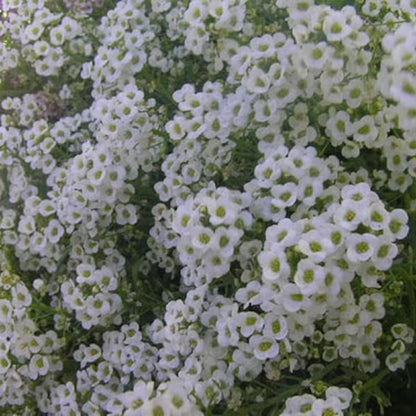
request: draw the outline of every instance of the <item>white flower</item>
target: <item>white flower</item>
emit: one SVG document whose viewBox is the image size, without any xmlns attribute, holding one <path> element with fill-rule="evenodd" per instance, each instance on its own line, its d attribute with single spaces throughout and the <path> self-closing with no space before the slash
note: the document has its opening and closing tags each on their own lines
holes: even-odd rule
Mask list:
<svg viewBox="0 0 416 416">
<path fill-rule="evenodd" d="M 201 176 L 202 166 L 200 162 L 195 160 L 190 162 L 183 166 L 182 165 L 181 173 L 183 177 L 183 183 L 187 185 L 198 182 Z"/>
<path fill-rule="evenodd" d="M 274 39 L 270 34 L 265 34 L 264 36 L 252 38 L 250 42 L 250 46 L 253 50 L 252 55 L 254 59 L 258 59 L 264 57 L 268 57 L 272 56 L 275 52 Z"/>
<path fill-rule="evenodd" d="M 350 52 L 349 58 L 347 62 L 346 68 L 348 73 L 355 75 L 360 75 L 362 76 L 367 74 L 369 70 L 369 64 L 372 59 L 373 55 L 371 51 L 364 48 L 354 49 Z M 344 43 L 348 43 L 350 39 L 350 36 Z M 366 41 L 365 35 L 363 41 Z"/>
<path fill-rule="evenodd" d="M 180 239 L 176 247 L 179 255 L 179 259 L 182 264 L 189 266 L 196 267 L 196 263 L 200 261 L 200 257 L 201 251 L 196 248 L 188 238 Z M 182 269 L 185 270 L 187 269 Z"/>
<path fill-rule="evenodd" d="M 210 112 L 205 115 L 204 119 L 204 123 L 206 127 L 204 131 L 204 136 L 207 138 L 212 138 L 216 137 L 222 140 L 225 140 L 229 134 L 229 123 L 230 121 L 228 117 L 224 114 L 216 112 Z"/>
<path fill-rule="evenodd" d="M 268 73 L 269 78 L 271 81 L 273 85 L 278 85 L 283 79 L 283 75 L 284 77 L 285 70 L 280 63 L 276 62 L 270 66 Z"/>
<path fill-rule="evenodd" d="M 72 39 L 74 38 L 82 32 L 82 29 L 78 22 L 74 19 L 68 16 L 64 16 L 62 20 L 60 25 L 63 30 L 65 34 L 65 39 Z"/>
<path fill-rule="evenodd" d="M 249 92 L 257 94 L 262 94 L 267 92 L 270 86 L 270 80 L 267 74 L 257 67 L 250 70 L 247 76 L 242 80 L 242 84 L 246 87 Z"/>
<path fill-rule="evenodd" d="M 361 182 L 355 185 L 347 185 L 343 187 L 341 191 L 341 195 L 344 200 L 351 200 L 356 203 L 360 203 L 364 205 L 361 206 L 368 206 L 370 201 L 374 200 L 378 196 L 373 192 L 372 192 L 369 184 L 365 182 Z"/>
<path fill-rule="evenodd" d="M 196 55 L 200 55 L 203 53 L 205 44 L 209 41 L 209 33 L 206 29 L 205 24 L 196 24 L 189 27 L 187 31 L 187 35 L 185 39 L 184 46 L 189 50 Z"/>
<path fill-rule="evenodd" d="M 295 284 L 289 283 L 284 285 L 281 292 L 281 301 L 285 309 L 289 312 L 296 312 L 303 308 L 307 307 L 308 301 L 306 296 L 302 293 L 300 288 Z"/>
<path fill-rule="evenodd" d="M 378 241 L 373 254 L 371 260 L 374 264 L 375 267 L 379 270 L 387 270 L 391 267 L 393 260 L 398 254 L 398 247 L 387 239 L 388 238 L 378 237 Z"/>
<path fill-rule="evenodd" d="M 36 354 L 32 356 L 32 357 L 29 364 L 29 374 L 30 378 L 35 379 L 39 378 L 37 377 L 39 376 L 43 376 L 47 374 L 49 370 L 49 362 L 46 356 L 38 355 L 40 354 Z"/>
<path fill-rule="evenodd" d="M 281 185 L 275 185 L 271 187 L 271 193 L 274 198 L 272 201 L 274 205 L 280 208 L 283 208 L 291 206 L 295 203 L 297 198 L 299 194 L 298 187 L 295 183 L 291 182 L 286 183 Z"/>
<path fill-rule="evenodd" d="M 214 247 L 220 252 L 222 256 L 227 257 L 231 257 L 234 253 L 235 247 L 240 239 L 243 233 L 242 231 L 233 227 L 232 228 L 228 228 L 221 226 L 216 228 L 214 238 Z"/>
<path fill-rule="evenodd" d="M 394 338 L 397 339 L 403 340 L 405 343 L 410 344 L 413 342 L 414 336 L 414 330 L 407 325 L 401 323 L 397 323 L 391 327 L 391 332 Z"/>
<path fill-rule="evenodd" d="M 62 45 L 65 41 L 65 32 L 61 26 L 56 26 L 51 29 L 50 34 L 50 43 L 53 45 L 58 46 Z"/>
<path fill-rule="evenodd" d="M 160 13 L 165 12 L 169 10 L 171 6 L 171 2 L 168 0 L 151 0 L 151 3 L 153 12 L 158 13 Z"/>
<path fill-rule="evenodd" d="M 236 218 L 239 209 L 238 205 L 229 200 L 227 197 L 221 197 L 217 199 L 211 199 L 207 200 L 206 204 L 209 215 L 209 220 L 212 225 L 216 226 L 222 224 L 232 224 Z"/>
<path fill-rule="evenodd" d="M 253 350 L 254 355 L 257 359 L 262 360 L 270 359 L 274 358 L 278 356 L 280 350 L 279 345 L 274 338 L 268 337 L 261 335 L 252 335 L 249 340 L 249 344 Z"/>
<path fill-rule="evenodd" d="M 90 363 L 94 362 L 100 358 L 102 354 L 101 349 L 98 345 L 94 344 L 90 344 L 89 346 L 82 348 L 82 355 L 81 353 L 82 358 L 80 362 L 81 369 L 82 368 L 83 368 L 89 363 Z"/>
<path fill-rule="evenodd" d="M 185 136 L 187 128 L 188 128 L 187 124 L 188 124 L 184 118 L 177 116 L 175 116 L 173 120 L 170 121 L 166 124 L 165 128 L 169 135 L 172 140 L 176 141 L 181 139 Z"/>
<path fill-rule="evenodd" d="M 55 219 L 51 219 L 53 220 L 50 220 L 44 232 L 47 239 L 50 243 L 55 244 L 60 240 L 64 233 L 64 229 L 60 222 Z"/>
<path fill-rule="evenodd" d="M 76 267 L 77 274 L 76 280 L 78 284 L 87 283 L 91 285 L 96 283 L 95 278 L 96 280 L 96 277 L 94 273 L 95 269 L 96 268 L 92 265 L 88 264 L 81 264 Z"/>
<path fill-rule="evenodd" d="M 338 207 L 334 210 L 333 219 L 335 224 L 340 227 L 348 231 L 354 231 L 362 221 L 364 214 L 360 205 L 355 203 L 350 200 L 344 200 L 341 204 L 336 206 Z"/>
<path fill-rule="evenodd" d="M 120 398 L 124 405 L 127 409 L 124 414 L 126 416 L 135 416 L 139 412 L 143 405 L 145 403 L 149 400 L 153 390 L 154 383 L 140 380 L 135 383 L 133 390 L 127 391 L 121 394 Z"/>
<path fill-rule="evenodd" d="M 390 91 L 392 98 L 398 101 L 402 106 L 407 107 L 413 107 L 415 102 L 416 96 L 416 77 L 412 73 L 403 71 L 398 74 L 394 77 L 394 81 L 390 89 Z"/>
<path fill-rule="evenodd" d="M 380 282 L 384 277 L 382 273 L 377 268 L 373 263 L 366 262 L 361 264 L 356 267 L 357 274 L 361 277 L 361 280 L 365 287 L 374 288 L 380 288 Z"/>
<path fill-rule="evenodd" d="M 316 264 L 312 261 L 308 259 L 303 259 L 299 261 L 297 266 L 297 270 L 294 276 L 294 280 L 296 284 L 300 289 L 301 293 L 305 295 L 311 295 L 318 292 L 321 285 L 324 281 L 325 276 L 324 269 Z"/>
<path fill-rule="evenodd" d="M 330 239 L 320 230 L 311 230 L 301 236 L 298 243 L 298 247 L 301 252 L 310 258 L 313 262 L 318 263 L 322 262 L 328 254 L 334 252 L 334 245 Z"/>
<path fill-rule="evenodd" d="M 322 289 L 331 296 L 336 296 L 340 292 L 342 284 L 344 279 L 347 280 L 345 275 L 342 270 L 342 269 L 334 265 L 325 267 L 325 274 L 323 282 L 321 286 Z"/>
<path fill-rule="evenodd" d="M 254 177 L 258 179 L 258 185 L 262 188 L 271 188 L 274 181 L 281 177 L 281 170 L 276 162 L 273 158 L 267 158 L 264 162 L 257 164 L 254 171 Z"/>
<path fill-rule="evenodd" d="M 346 138 L 352 134 L 352 124 L 350 120 L 350 116 L 347 112 L 343 111 L 339 111 L 329 118 L 326 124 L 326 132 L 334 145 L 340 145 Z"/>
<path fill-rule="evenodd" d="M 7 373 L 11 365 L 11 362 L 7 355 L 2 352 L 0 352 L 0 374 L 3 375 Z"/>
<path fill-rule="evenodd" d="M 354 79 L 349 82 L 343 89 L 344 98 L 347 103 L 349 108 L 353 108 L 354 109 L 359 107 L 363 101 L 363 96 L 365 92 L 365 86 L 363 81 L 358 79 Z"/>
<path fill-rule="evenodd" d="M 254 280 L 249 282 L 245 287 L 238 289 L 236 293 L 235 298 L 238 302 L 242 303 L 244 308 L 246 308 L 250 305 L 259 305 L 266 301 L 270 298 L 271 292 L 267 286 L 263 286 L 259 281 Z"/>
<path fill-rule="evenodd" d="M 281 83 L 276 84 L 272 83 L 268 92 L 270 97 L 275 100 L 276 105 L 279 109 L 283 109 L 290 103 L 294 102 L 300 94 L 300 92 L 298 88 L 292 84 L 291 84 L 284 78 Z"/>
<path fill-rule="evenodd" d="M 30 293 L 26 287 L 26 286 L 18 282 L 12 288 L 12 305 L 16 308 L 20 309 L 24 307 L 28 307 L 31 304 L 32 300 Z"/>
<path fill-rule="evenodd" d="M 192 25 L 196 25 L 198 24 L 206 18 L 208 14 L 208 10 L 205 4 L 200 0 L 192 0 L 189 5 L 183 16 L 184 20 Z"/>
<path fill-rule="evenodd" d="M 383 333 L 383 328 L 380 322 L 378 321 L 372 321 L 369 323 L 361 328 L 358 334 L 358 337 L 364 337 L 374 344 L 381 336 Z"/>
<path fill-rule="evenodd" d="M 216 322 L 216 329 L 218 333 L 217 338 L 219 345 L 224 347 L 233 346 L 237 346 L 240 338 L 237 329 L 237 322 L 232 318 L 222 318 Z"/>
<path fill-rule="evenodd" d="M 197 408 L 195 404 L 191 402 L 188 395 L 190 394 L 186 385 L 182 382 L 182 378 L 178 379 L 172 377 L 172 381 L 170 381 L 163 387 L 166 387 L 162 394 L 170 403 L 171 414 L 186 414 L 198 416 L 202 416 L 202 414 Z"/>
<path fill-rule="evenodd" d="M 118 286 L 118 282 L 115 276 L 114 277 L 114 272 L 109 268 L 111 267 L 104 266 L 94 271 L 94 277 L 102 292 L 107 292 L 116 290 Z"/>
<path fill-rule="evenodd" d="M 353 263 L 366 261 L 371 258 L 376 248 L 378 240 L 376 236 L 367 233 L 362 235 L 353 233 L 347 237 L 346 242 L 347 250 L 346 254 L 348 259 Z"/>
<path fill-rule="evenodd" d="M 87 171 L 87 178 L 92 185 L 100 185 L 104 180 L 106 173 L 106 172 L 103 166 L 94 166 L 94 167 Z"/>
<path fill-rule="evenodd" d="M 88 296 L 85 302 L 85 311 L 83 311 L 93 319 L 108 314 L 112 312 L 112 305 L 110 301 L 111 298 L 107 294 L 99 293 L 96 295 Z"/>
<path fill-rule="evenodd" d="M 266 234 L 265 249 L 269 250 L 271 246 L 275 243 L 279 244 L 283 247 L 289 247 L 294 245 L 298 242 L 299 236 L 299 232 L 296 230 L 294 222 L 288 218 L 284 218 L 275 225 L 269 226 L 266 230 Z"/>
<path fill-rule="evenodd" d="M 257 313 L 253 312 L 242 312 L 237 315 L 235 319 L 242 335 L 245 337 L 249 337 L 255 332 L 261 331 L 263 327 L 263 320 Z"/>
<path fill-rule="evenodd" d="M 362 309 L 364 311 L 369 315 L 371 319 L 378 320 L 382 319 L 385 315 L 384 300 L 384 296 L 379 293 L 374 293 L 370 295 L 365 295 L 361 296 L 359 301 L 359 305 Z"/>
<path fill-rule="evenodd" d="M 347 23 L 345 15 L 340 11 L 336 11 L 332 10 L 324 19 L 323 24 L 323 30 L 326 36 L 329 41 L 339 41 L 347 37 L 351 33 L 352 29 Z"/>
<path fill-rule="evenodd" d="M 354 139 L 355 140 L 360 143 L 363 142 L 371 142 L 376 139 L 378 135 L 378 131 L 375 124 L 374 118 L 368 115 L 366 115 L 352 125 L 352 131 Z"/>
<path fill-rule="evenodd" d="M 126 170 L 123 166 L 119 165 L 113 165 L 106 168 L 106 179 L 110 187 L 115 189 L 116 190 L 122 188 L 124 184 L 124 180 L 126 176 Z"/>
<path fill-rule="evenodd" d="M 388 186 L 391 190 L 396 191 L 400 191 L 401 193 L 405 193 L 411 185 L 413 182 L 413 180 L 411 176 L 403 172 L 397 171 L 393 171 L 391 174 L 390 180 L 388 182 Z"/>
<path fill-rule="evenodd" d="M 230 269 L 230 262 L 229 258 L 223 256 L 219 253 L 209 251 L 204 258 L 205 271 L 208 276 L 215 278 L 225 275 Z"/>
<path fill-rule="evenodd" d="M 410 356 L 410 354 L 408 354 L 400 353 L 395 351 L 391 353 L 386 357 L 386 364 L 390 371 L 394 372 L 400 369 L 404 370 L 406 365 L 406 362 Z"/>
<path fill-rule="evenodd" d="M 390 219 L 388 229 L 388 234 L 392 235 L 396 239 L 403 239 L 408 234 L 409 228 L 407 224 L 408 220 L 408 216 L 405 210 L 399 209 L 395 209 L 390 212 Z"/>
<path fill-rule="evenodd" d="M 327 400 L 317 399 L 313 402 L 312 406 L 312 410 L 314 415 L 324 415 L 329 414 L 332 416 L 343 416 L 344 413 L 342 411 L 341 404 L 339 400 L 336 396 L 330 396 Z"/>
<path fill-rule="evenodd" d="M 51 390 L 53 391 L 52 396 L 56 395 L 59 401 L 59 404 L 64 406 L 73 403 L 73 402 L 75 398 L 75 388 L 72 382 L 67 382 L 66 384 L 62 384 Z"/>
<path fill-rule="evenodd" d="M 275 99 L 271 99 L 267 100 L 257 99 L 254 104 L 254 116 L 255 120 L 262 123 L 266 122 L 270 122 L 271 120 L 275 120 L 279 113 L 277 111 L 277 104 Z"/>
<path fill-rule="evenodd" d="M 320 42 L 316 44 L 309 44 L 305 45 L 305 60 L 308 66 L 315 69 L 322 69 L 330 55 L 330 49 L 326 42 Z"/>
<path fill-rule="evenodd" d="M 267 337 L 271 337 L 277 340 L 281 340 L 287 337 L 288 331 L 288 327 L 287 322 L 284 316 L 279 316 L 273 313 L 267 313 L 264 317 L 264 325 L 263 334 Z"/>
<path fill-rule="evenodd" d="M 38 21 L 36 21 L 26 26 L 23 33 L 23 43 L 33 42 L 34 41 L 38 40 L 44 31 L 45 27 Z"/>
<path fill-rule="evenodd" d="M 366 15 L 373 17 L 378 15 L 383 5 L 381 0 L 366 0 L 363 6 L 362 7 L 362 12 Z"/>
<path fill-rule="evenodd" d="M 191 241 L 196 248 L 202 252 L 206 252 L 213 244 L 214 232 L 209 228 L 201 226 L 196 226 L 191 229 L 190 234 L 192 237 Z"/>
<path fill-rule="evenodd" d="M 110 149 L 105 146 L 97 146 L 91 155 L 92 165 L 96 167 L 101 167 L 109 165 L 112 162 L 113 158 Z M 81 157 L 84 155 L 80 155 Z"/>
<path fill-rule="evenodd" d="M 366 218 L 363 219 L 363 224 L 369 226 L 372 230 L 377 231 L 383 230 L 387 228 L 388 224 L 390 221 L 390 216 L 386 209 L 385 210 L 384 204 L 380 201 L 371 204 L 367 209 L 367 213 Z"/>
<path fill-rule="evenodd" d="M 290 397 L 285 403 L 285 407 L 282 413 L 282 416 L 300 416 L 298 415 L 307 416 L 315 416 L 315 414 L 312 410 L 313 403 L 317 400 L 316 397 L 310 394 L 305 394 L 303 395 Z"/>
<path fill-rule="evenodd" d="M 290 272 L 290 268 L 287 262 L 286 255 L 284 251 L 284 247 L 275 242 L 270 248 L 270 250 L 266 251 L 262 251 L 258 256 L 258 262 L 262 269 L 262 276 L 264 280 L 269 281 L 285 281 L 289 276 Z"/>
<path fill-rule="evenodd" d="M 36 227 L 34 218 L 31 216 L 22 216 L 19 222 L 18 227 L 18 231 L 21 233 L 29 235 L 33 233 L 35 231 Z"/>
<path fill-rule="evenodd" d="M 138 217 L 136 212 L 136 208 L 134 205 L 130 204 L 117 204 L 115 208 L 116 216 L 116 222 L 121 225 L 131 224 L 132 225 L 136 224 Z"/>
<path fill-rule="evenodd" d="M 49 51 L 50 46 L 49 43 L 43 40 L 38 40 L 33 46 L 34 50 L 38 56 L 47 56 Z"/>
</svg>

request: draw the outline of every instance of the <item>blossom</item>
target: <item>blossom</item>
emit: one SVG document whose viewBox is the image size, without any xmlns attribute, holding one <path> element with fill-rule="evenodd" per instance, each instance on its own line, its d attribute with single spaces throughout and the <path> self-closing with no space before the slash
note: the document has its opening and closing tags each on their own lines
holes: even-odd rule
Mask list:
<svg viewBox="0 0 416 416">
<path fill-rule="evenodd" d="M 259 263 L 262 268 L 263 272 L 263 278 L 266 280 L 274 280 L 285 281 L 289 275 L 290 270 L 287 261 L 286 257 L 284 253 L 284 248 L 277 243 L 276 243 L 271 246 L 270 251 L 264 251 L 259 254 L 258 259 Z"/>
<path fill-rule="evenodd" d="M 329 42 L 330 41 L 339 41 L 343 39 L 348 36 L 351 32 L 351 28 L 347 23 L 345 15 L 340 11 L 331 11 L 331 13 L 327 15 L 324 19 L 323 24 L 323 30 Z"/>
<path fill-rule="evenodd" d="M 363 394 L 354 387 L 356 370 L 371 374 L 383 365 L 391 372 L 406 368 L 415 331 L 402 322 L 392 299 L 404 297 L 403 275 L 408 274 L 414 201 L 416 109 L 413 100 L 416 28 L 410 21 L 415 8 L 407 1 L 384 2 L 373 0 L 342 7 L 305 0 L 267 2 L 184 0 L 119 0 L 66 0 L 58 4 L 45 0 L 2 0 L 0 23 L 0 108 L 0 408 L 23 406 L 29 414 L 200 415 L 215 408 L 226 413 L 255 402 L 260 414 L 270 401 L 284 415 L 350 413 Z M 348 368 L 351 376 L 342 386 L 319 382 L 327 362 Z M 299 376 L 300 382 L 274 398 L 273 382 Z M 400 268 L 393 267 L 397 257 L 401 258 Z"/>
</svg>

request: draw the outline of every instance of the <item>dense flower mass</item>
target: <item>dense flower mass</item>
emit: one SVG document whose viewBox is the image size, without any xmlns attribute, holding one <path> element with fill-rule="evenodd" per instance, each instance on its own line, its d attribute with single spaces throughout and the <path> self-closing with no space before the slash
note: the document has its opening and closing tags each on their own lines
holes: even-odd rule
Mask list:
<svg viewBox="0 0 416 416">
<path fill-rule="evenodd" d="M 414 271 L 416 197 L 416 6 L 410 0 L 329 0 L 117 0 L 0 0 L 0 413 L 6 415 L 94 416 L 241 415 L 373 415 L 389 404 L 389 385 L 400 381 L 399 372 L 415 366 L 416 286 Z"/>
</svg>

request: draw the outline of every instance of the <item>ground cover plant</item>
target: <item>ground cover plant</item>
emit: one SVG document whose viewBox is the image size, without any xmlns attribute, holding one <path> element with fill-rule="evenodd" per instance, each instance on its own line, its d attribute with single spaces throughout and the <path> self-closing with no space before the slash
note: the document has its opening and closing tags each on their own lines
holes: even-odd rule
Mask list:
<svg viewBox="0 0 416 416">
<path fill-rule="evenodd" d="M 416 269 L 416 2 L 409 0 L 269 0 L 0 0 L 0 415 L 72 415 L 155 416 L 178 415 L 306 415 L 310 416 L 404 414 L 415 389 Z"/>
</svg>

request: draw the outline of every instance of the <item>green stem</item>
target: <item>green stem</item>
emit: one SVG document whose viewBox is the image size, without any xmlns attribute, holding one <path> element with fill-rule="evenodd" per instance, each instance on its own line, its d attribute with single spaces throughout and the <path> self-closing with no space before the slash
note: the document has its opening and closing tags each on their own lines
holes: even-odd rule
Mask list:
<svg viewBox="0 0 416 416">
<path fill-rule="evenodd" d="M 406 288 L 408 292 L 409 301 L 410 309 L 410 318 L 411 326 L 416 332 L 416 298 L 415 291 L 413 283 L 413 278 L 411 279 L 406 279 Z"/>
<path fill-rule="evenodd" d="M 392 372 L 387 368 L 386 368 L 381 371 L 375 376 L 371 378 L 366 382 L 363 384 L 361 388 L 364 393 L 366 391 L 371 392 L 373 388 L 379 386 L 380 383 L 384 377 L 385 377 Z"/>
<path fill-rule="evenodd" d="M 42 313 L 42 317 L 50 316 L 58 314 L 68 316 L 68 312 L 54 308 L 50 306 L 40 302 L 39 300 L 34 300 L 31 305 L 31 306 L 35 312 L 39 315 L 41 313 Z"/>
<path fill-rule="evenodd" d="M 319 381 L 321 380 L 328 374 L 338 366 L 341 362 L 340 358 L 332 362 L 323 369 L 317 373 L 317 375 L 312 378 L 312 381 Z"/>
<path fill-rule="evenodd" d="M 269 398 L 264 401 L 260 403 L 254 403 L 250 405 L 246 405 L 236 411 L 231 410 L 229 409 L 221 413 L 221 415 L 237 416 L 248 416 L 254 413 L 258 414 L 259 413 L 269 408 L 274 407 L 274 408 L 282 403 L 286 398 L 291 397 L 301 392 L 304 388 L 302 385 L 298 384 L 287 388 L 279 394 L 278 394 L 273 397 Z M 215 413 L 215 416 L 219 416 L 219 414 Z"/>
<path fill-rule="evenodd" d="M 410 314 L 410 318 L 411 326 L 416 332 L 416 299 L 414 281 L 415 280 L 413 264 L 414 258 L 413 253 L 413 249 L 410 245 L 409 249 L 410 265 L 410 272 L 409 277 L 406 281 L 406 287 L 408 294 L 409 300 Z"/>
</svg>

